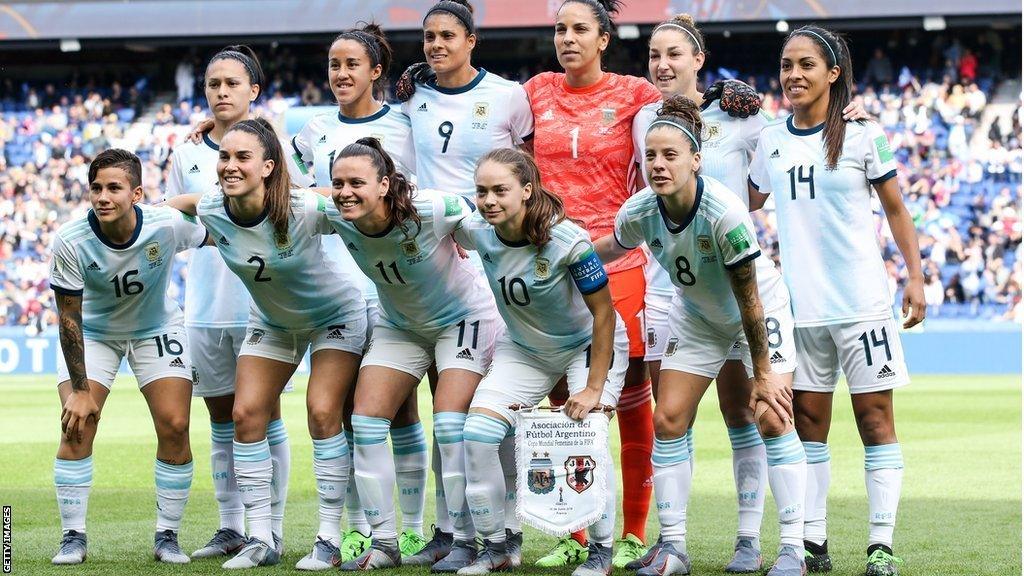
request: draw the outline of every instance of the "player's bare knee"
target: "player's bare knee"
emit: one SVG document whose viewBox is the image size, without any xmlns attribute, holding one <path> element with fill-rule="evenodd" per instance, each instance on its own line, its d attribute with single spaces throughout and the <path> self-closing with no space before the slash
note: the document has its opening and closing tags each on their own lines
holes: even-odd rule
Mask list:
<svg viewBox="0 0 1024 576">
<path fill-rule="evenodd" d="M 189 428 L 189 415 L 186 413 L 163 416 L 156 424 L 158 440 L 162 442 L 166 442 L 179 443 L 188 438 Z"/>
<path fill-rule="evenodd" d="M 266 436 L 266 429 L 269 419 L 265 408 L 248 403 L 236 401 L 232 411 L 232 418 L 235 426 L 236 438 L 242 442 L 254 442 Z"/>
<path fill-rule="evenodd" d="M 757 423 L 758 429 L 762 437 L 771 438 L 782 436 L 787 430 L 788 426 L 788 422 L 782 420 L 774 410 L 769 409 L 759 416 Z"/>
<path fill-rule="evenodd" d="M 325 438 L 333 436 L 339 433 L 342 428 L 342 419 L 340 413 L 327 407 L 312 406 L 308 410 L 307 419 L 310 434 L 315 438 Z"/>
<path fill-rule="evenodd" d="M 680 413 L 670 414 L 664 410 L 659 411 L 656 408 L 653 420 L 656 437 L 666 439 L 677 438 L 685 434 L 690 421 L 689 415 Z"/>
<path fill-rule="evenodd" d="M 746 403 L 741 404 L 737 403 L 721 402 L 720 407 L 724 422 L 728 428 L 741 428 L 755 422 L 753 412 Z"/>
<path fill-rule="evenodd" d="M 880 409 L 866 411 L 865 413 L 858 415 L 857 424 L 862 440 L 865 445 L 876 445 L 892 443 L 896 441 L 895 428 L 891 415 L 887 410 Z"/>
</svg>

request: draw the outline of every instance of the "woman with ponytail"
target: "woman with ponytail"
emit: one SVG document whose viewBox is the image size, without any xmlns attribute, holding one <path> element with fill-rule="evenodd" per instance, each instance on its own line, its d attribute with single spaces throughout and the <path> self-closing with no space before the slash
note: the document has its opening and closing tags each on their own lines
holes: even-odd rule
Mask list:
<svg viewBox="0 0 1024 576">
<path fill-rule="evenodd" d="M 404 400 L 411 396 L 431 365 L 436 365 L 438 376 L 433 405 L 434 437 L 438 438 L 443 482 L 449 494 L 449 505 L 465 506 L 465 476 L 462 431 L 470 401 L 489 364 L 494 343 L 502 324 L 481 275 L 472 263 L 460 257 L 451 234 L 473 210 L 461 196 L 412 186 L 376 138 L 361 138 L 338 152 L 331 169 L 333 206 L 327 207 L 328 218 L 362 272 L 376 284 L 381 313 L 373 329 L 371 344 L 360 368 L 353 417 L 355 479 L 372 529 L 372 544 L 364 554 L 340 566 L 344 570 L 392 569 L 403 564 L 393 501 L 397 468 L 386 442 L 388 430 Z M 456 518 L 456 526 L 470 518 Z"/>
<path fill-rule="evenodd" d="M 896 174 L 897 165 L 886 135 L 875 121 L 846 123 L 842 113 L 852 97 L 853 75 L 848 46 L 840 35 L 812 24 L 793 31 L 786 39 L 781 54 L 780 83 L 794 110 L 791 118 L 768 126 L 761 134 L 749 174 L 751 205 L 758 207 L 774 192 L 784 279 L 791 293 L 798 363 L 793 383 L 796 426 L 808 454 L 808 470 L 804 537 L 809 571 L 831 570 L 825 523 L 830 460 L 827 439 L 830 427 L 833 395 L 840 370 L 845 374 L 861 439 L 864 444 L 869 513 L 867 575 L 896 575 L 898 559 L 893 555 L 893 535 L 903 473 L 903 459 L 894 424 L 893 390 L 909 383 L 885 268 L 878 251 L 877 229 L 872 207 L 874 190 L 907 268 L 902 304 L 904 329 L 922 323 L 926 312 L 919 247 L 914 224 L 904 205 Z"/>
<path fill-rule="evenodd" d="M 661 532 L 658 542 L 639 562 L 638 575 L 663 576 L 690 573 L 691 565 L 686 546 L 686 512 L 692 476 L 686 433 L 702 397 L 734 348 L 738 349 L 746 379 L 729 392 L 752 406 L 757 427 L 752 433 L 766 439 L 768 467 L 767 474 L 779 511 L 781 543 L 778 559 L 769 576 L 802 576 L 802 510 L 806 464 L 803 448 L 793 426 L 789 378 L 796 355 L 791 334 L 770 334 L 764 302 L 787 302 L 781 283 L 759 286 L 755 269 L 762 256 L 746 205 L 719 181 L 699 174 L 703 163 L 702 119 L 698 106 L 687 97 L 673 96 L 665 101 L 646 134 L 644 159 L 651 186 L 629 198 L 618 212 L 613 234 L 596 241 L 598 253 L 612 261 L 645 242 L 658 262 L 668 270 L 676 290 L 669 314 L 668 342 L 662 363 L 654 417 L 655 441 L 653 453 L 654 481 Z"/>
<path fill-rule="evenodd" d="M 506 478 L 494 472 L 500 467 L 499 446 L 512 431 L 516 416 L 510 406 L 536 406 L 548 395 L 559 380 L 566 378 L 570 395 L 563 408 L 568 417 L 579 420 L 595 409 L 613 409 L 617 404 L 626 368 L 627 343 L 624 325 L 612 305 L 607 276 L 586 231 L 566 217 L 561 199 L 541 186 L 540 173 L 532 157 L 522 151 L 510 148 L 493 150 L 482 157 L 475 174 L 477 214 L 466 219 L 455 235 L 461 246 L 477 251 L 507 330 L 496 345 L 491 369 L 476 391 L 465 427 L 467 479 L 466 496 L 477 532 L 485 544 L 476 562 L 460 570 L 460 574 L 481 574 L 513 568 L 505 526 Z M 610 571 L 616 504 L 615 467 L 606 467 L 607 497 L 603 517 L 589 528 L 591 539 L 589 560 L 574 571 L 574 576 L 606 576 Z"/>
<path fill-rule="evenodd" d="M 366 307 L 356 280 L 324 256 L 323 235 L 334 233 L 327 218 L 327 200 L 313 192 L 292 190 L 283 148 L 271 125 L 264 119 L 239 121 L 226 131 L 220 145 L 217 167 L 220 188 L 203 194 L 182 195 L 168 200 L 168 205 L 198 217 L 210 232 L 227 267 L 240 279 L 254 301 L 238 360 L 233 411 L 235 472 L 249 527 L 249 540 L 236 556 L 224 563 L 224 568 L 248 568 L 279 563 L 281 551 L 271 527 L 272 470 L 278 464 L 272 460 L 266 428 L 279 395 L 308 350 L 312 359 L 307 391 L 308 424 L 314 447 L 314 473 L 320 501 L 320 524 L 337 527 L 340 521 L 349 470 L 348 445 L 341 423 L 345 399 L 354 383 L 367 334 Z"/>
<path fill-rule="evenodd" d="M 360 138 L 372 136 L 380 140 L 385 150 L 396 159 L 402 173 L 410 174 L 416 163 L 408 115 L 383 101 L 384 87 L 392 60 L 392 50 L 381 27 L 373 23 L 339 33 L 329 47 L 327 57 L 327 78 L 338 105 L 338 112 L 313 116 L 291 141 L 292 166 L 313 178 L 313 185 L 326 192 L 331 186 L 331 164 L 340 150 Z M 426 440 L 417 412 L 416 399 L 414 394 L 407 401 L 394 422 L 392 438 L 399 466 L 398 485 L 406 496 L 400 500 L 405 520 L 400 540 L 403 556 L 418 553 L 426 543 L 422 533 L 422 514 L 426 483 Z M 363 553 L 370 544 L 370 530 L 357 489 L 351 488 L 346 497 L 348 530 L 342 535 L 339 527 L 321 524 L 312 551 L 295 566 L 306 571 L 332 569 L 331 560 L 338 551 L 342 562 L 347 562 Z M 377 293 L 374 283 L 361 273 L 343 243 L 335 237 L 324 240 L 330 258 L 337 260 L 343 269 L 361 278 L 368 309 L 373 317 L 377 308 Z M 353 439 L 350 425 L 347 431 L 349 445 Z M 346 424 L 350 424 L 351 413 L 346 412 Z"/>
<path fill-rule="evenodd" d="M 616 0 L 565 0 L 558 9 L 554 30 L 554 47 L 563 72 L 544 72 L 524 84 L 533 110 L 535 126 L 534 155 L 545 184 L 560 194 L 568 215 L 579 220 L 594 239 L 611 232 L 615 211 L 635 190 L 636 177 L 630 129 L 635 115 L 642 106 L 660 99 L 659 91 L 643 78 L 604 72 L 601 59 L 615 33 L 612 17 L 621 3 Z M 640 324 L 645 291 L 644 254 L 639 249 L 607 269 L 614 306 L 626 324 L 630 345 L 630 360 L 621 402 L 617 409 L 621 446 L 623 536 L 616 543 L 615 565 L 620 567 L 643 553 L 650 498 L 650 456 L 653 443 L 651 389 L 644 372 L 645 345 Z M 587 559 L 587 537 L 582 531 L 560 540 L 537 564 L 544 567 L 561 566 Z"/>
<path fill-rule="evenodd" d="M 219 510 L 219 528 L 207 544 L 192 554 L 194 558 L 220 557 L 236 553 L 245 543 L 244 509 L 234 474 L 232 409 L 234 401 L 237 359 L 244 340 L 249 317 L 250 299 L 242 283 L 225 265 L 222 257 L 214 247 L 193 250 L 188 266 L 189 273 L 185 297 L 185 322 L 197 377 L 193 393 L 203 398 L 211 419 L 211 460 L 214 494 Z M 184 142 L 174 149 L 165 192 L 168 199 L 182 194 L 205 193 L 218 180 L 217 165 L 221 141 L 228 130 L 238 122 L 249 119 L 251 104 L 259 99 L 266 82 L 258 58 L 248 45 L 227 46 L 211 58 L 205 72 L 204 87 L 208 106 L 214 116 L 197 139 Z M 266 431 L 274 464 L 274 491 L 271 502 L 274 538 L 283 542 L 283 517 L 290 470 L 290 443 L 276 399 Z"/>
</svg>

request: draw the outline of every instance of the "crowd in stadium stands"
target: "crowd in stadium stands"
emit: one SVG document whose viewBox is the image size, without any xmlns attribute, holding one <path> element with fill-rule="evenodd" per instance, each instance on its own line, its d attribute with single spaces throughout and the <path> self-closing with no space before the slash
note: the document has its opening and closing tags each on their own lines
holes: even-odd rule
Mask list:
<svg viewBox="0 0 1024 576">
<path fill-rule="evenodd" d="M 942 52 L 948 62 L 938 73 L 923 73 L 920 79 L 905 68 L 897 70 L 881 49 L 864 65 L 860 93 L 867 110 L 884 126 L 900 164 L 899 179 L 919 231 L 925 264 L 926 294 L 930 317 L 1024 320 L 1018 264 L 1021 254 L 1021 131 L 1019 102 L 1011 118 L 995 123 L 987 135 L 988 148 L 981 155 L 972 152 L 970 143 L 995 83 L 978 76 L 978 58 L 962 47 Z M 47 279 L 48 248 L 52 234 L 62 222 L 87 210 L 87 169 L 89 160 L 99 151 L 115 145 L 137 151 L 143 162 L 146 201 L 158 201 L 171 150 L 207 112 L 201 105 L 202 91 L 187 89 L 196 82 L 191 63 L 178 68 L 178 94 L 186 98 L 178 105 L 164 104 L 149 121 L 138 121 L 150 98 L 144 79 L 127 87 L 119 81 L 103 88 L 88 85 L 66 90 L 49 83 L 41 87 L 16 86 L 6 79 L 0 86 L 0 278 L 0 326 L 21 325 L 32 334 L 55 322 Z M 324 104 L 331 92 L 319 83 L 293 74 L 287 56 L 266 64 L 271 82 L 259 114 L 278 117 L 292 105 Z M 877 218 L 883 256 L 896 294 L 905 274 L 898 252 L 881 216 Z M 764 107 L 775 116 L 787 114 L 777 80 L 768 75 L 748 78 L 764 95 Z M 777 258 L 777 237 L 773 213 L 767 209 L 756 215 L 766 250 Z M 171 295 L 181 298 L 187 269 L 179 264 Z M 519 69 L 508 74 L 512 78 L 533 72 Z"/>
</svg>

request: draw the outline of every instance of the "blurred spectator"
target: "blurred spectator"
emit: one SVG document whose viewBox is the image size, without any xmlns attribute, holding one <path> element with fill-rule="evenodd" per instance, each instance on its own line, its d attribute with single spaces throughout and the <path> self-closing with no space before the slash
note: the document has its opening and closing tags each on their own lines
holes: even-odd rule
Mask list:
<svg viewBox="0 0 1024 576">
<path fill-rule="evenodd" d="M 194 66 L 190 56 L 180 62 L 176 68 L 175 73 L 175 82 L 177 89 L 177 102 L 187 101 L 190 105 L 194 95 L 195 79 Z"/>
<path fill-rule="evenodd" d="M 873 56 L 866 66 L 863 75 L 863 82 L 872 85 L 876 90 L 888 85 L 892 84 L 894 77 L 892 64 L 881 48 L 876 48 Z"/>
</svg>

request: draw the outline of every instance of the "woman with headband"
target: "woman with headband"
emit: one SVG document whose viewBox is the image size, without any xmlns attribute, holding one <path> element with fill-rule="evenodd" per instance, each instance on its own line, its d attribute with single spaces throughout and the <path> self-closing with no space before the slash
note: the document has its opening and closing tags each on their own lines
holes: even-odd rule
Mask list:
<svg viewBox="0 0 1024 576">
<path fill-rule="evenodd" d="M 661 534 L 646 563 L 637 573 L 646 576 L 690 574 L 691 565 L 686 546 L 686 513 L 692 479 L 686 434 L 703 394 L 717 376 L 734 346 L 738 347 L 748 382 L 738 390 L 753 407 L 757 429 L 766 444 L 769 482 L 778 507 L 781 542 L 778 559 L 769 576 L 803 576 L 802 523 L 806 465 L 803 448 L 793 426 L 791 392 L 784 377 L 772 371 L 772 350 L 763 303 L 785 299 L 781 284 L 759 287 L 756 275 L 756 260 L 763 259 L 747 206 L 720 182 L 699 174 L 702 161 L 702 122 L 698 106 L 685 96 L 668 97 L 646 132 L 644 160 L 652 186 L 630 197 L 618 211 L 613 234 L 595 242 L 600 256 L 612 260 L 645 243 L 669 274 L 676 289 L 669 317 L 669 337 L 662 364 L 654 422 L 656 438 L 653 453 L 654 483 Z M 774 351 L 792 364 L 795 352 L 791 341 Z"/>
<path fill-rule="evenodd" d="M 232 409 L 234 401 L 237 358 L 244 340 L 251 301 L 242 283 L 225 265 L 216 248 L 206 247 L 194 250 L 188 265 L 185 300 L 185 322 L 197 378 L 192 394 L 203 398 L 211 419 L 211 463 L 214 493 L 219 512 L 219 528 L 207 544 L 193 553 L 192 558 L 222 557 L 236 553 L 245 543 L 244 509 L 234 474 Z M 205 93 L 213 118 L 204 125 L 205 131 L 199 139 L 184 142 L 174 149 L 165 192 L 166 198 L 193 193 L 205 193 L 218 182 L 217 165 L 221 138 L 235 123 L 250 118 L 250 105 L 259 98 L 266 83 L 259 61 L 249 46 L 229 46 L 214 55 L 207 67 L 204 80 Z M 274 466 L 274 491 L 271 504 L 275 544 L 283 543 L 283 521 L 290 469 L 290 443 L 280 412 L 280 403 L 276 400 L 266 432 Z"/>
<path fill-rule="evenodd" d="M 471 56 L 477 41 L 472 5 L 466 0 L 440 0 L 428 10 L 423 21 L 423 50 L 426 62 L 409 66 L 396 87 L 396 92 L 411 123 L 416 155 L 417 184 L 421 187 L 456 192 L 472 203 L 475 198 L 474 170 L 479 159 L 493 149 L 530 145 L 533 131 L 533 116 L 523 87 L 472 65 Z M 447 500 L 440 474 L 440 450 L 462 450 L 461 436 L 446 437 L 445 447 L 434 443 L 433 466 L 437 490 L 437 522 L 433 537 L 419 554 L 403 559 L 406 565 L 432 565 L 448 555 L 455 538 L 464 545 L 456 547 L 459 558 L 449 558 L 450 566 L 462 566 L 472 562 L 469 543 L 475 538 L 471 523 L 456 534 L 449 513 L 468 516 L 468 508 L 454 509 Z M 521 556 L 522 533 L 515 515 L 514 490 L 510 490 L 506 517 L 510 554 L 516 564 Z M 512 487 L 515 477 L 513 443 L 510 437 L 501 447 L 503 471 Z M 480 267 L 476 254 L 470 253 L 475 263 Z"/>
<path fill-rule="evenodd" d="M 782 89 L 794 108 L 792 116 L 763 130 L 751 165 L 749 182 L 752 207 L 758 207 L 774 191 L 782 263 L 793 306 L 798 364 L 793 382 L 796 425 L 809 457 L 804 537 L 809 570 L 830 571 L 826 529 L 826 500 L 830 477 L 828 441 L 833 397 L 840 370 L 845 374 L 860 435 L 865 448 L 865 481 L 867 488 L 869 519 L 866 575 L 889 576 L 897 574 L 898 559 L 893 554 L 893 535 L 903 476 L 903 459 L 894 424 L 893 390 L 910 383 L 885 268 L 880 254 L 873 208 L 873 189 L 908 271 L 902 299 L 903 329 L 922 323 L 926 312 L 919 247 L 915 227 L 904 204 L 896 173 L 897 164 L 885 134 L 876 122 L 845 123 L 841 113 L 851 99 L 853 73 L 848 46 L 841 36 L 819 26 L 806 26 L 792 32 L 783 44 L 779 76 Z"/>
<path fill-rule="evenodd" d="M 292 163 L 297 169 L 313 177 L 313 186 L 329 189 L 331 182 L 330 170 L 336 155 L 346 146 L 362 137 L 376 137 L 396 160 L 404 173 L 409 174 L 416 164 L 408 116 L 383 102 L 383 87 L 392 59 L 392 50 L 381 28 L 375 24 L 367 24 L 361 28 L 344 31 L 335 38 L 328 50 L 327 73 L 329 84 L 338 103 L 338 111 L 314 116 L 291 141 Z M 411 395 L 394 420 L 391 432 L 403 520 L 403 531 L 399 538 L 402 554 L 407 556 L 419 552 L 426 543 L 422 531 L 427 459 L 425 434 L 417 412 L 416 397 Z M 349 529 L 341 536 L 338 525 L 322 524 L 311 552 L 296 565 L 297 569 L 324 570 L 332 568 L 331 560 L 337 553 L 343 564 L 362 554 L 370 544 L 370 526 L 364 512 L 351 472 L 345 504 Z M 362 273 L 339 238 L 324 238 L 331 259 L 338 259 L 345 270 L 362 279 L 372 329 L 377 309 L 377 292 L 374 284 Z M 353 439 L 350 423 L 352 403 L 352 398 L 346 405 L 346 436 L 351 447 Z"/>
<path fill-rule="evenodd" d="M 681 14 L 656 26 L 649 41 L 648 73 L 665 100 L 679 94 L 701 103 L 701 116 L 704 128 L 701 173 L 717 180 L 747 203 L 745 176 L 762 128 L 770 121 L 760 110 L 757 98 L 737 103 L 750 108 L 742 110 L 734 103 L 729 112 L 711 104 L 720 94 L 723 102 L 737 97 L 730 86 L 714 85 L 704 93 L 699 92 L 697 76 L 707 59 L 706 39 L 690 15 Z M 738 528 L 733 557 L 724 569 L 730 573 L 754 572 L 761 569 L 760 530 L 768 478 L 764 443 L 759 435 L 747 399 L 749 392 L 738 349 L 734 349 L 716 379 L 719 402 L 730 440 L 739 515 Z M 660 366 L 668 338 L 668 314 L 675 289 L 667 271 L 653 258 L 648 264 L 644 316 L 647 342 L 646 361 L 656 391 Z M 763 294 L 775 294 L 779 299 L 764 302 L 772 352 L 772 369 L 779 374 L 791 374 L 796 366 L 775 351 L 792 343 L 792 319 L 787 291 L 774 289 L 782 283 L 780 274 L 769 259 L 757 259 L 757 278 Z M 646 133 L 661 104 L 655 103 L 643 107 L 634 119 L 632 132 L 636 159 L 647 182 L 644 159 Z M 691 427 L 686 434 L 692 470 L 694 447 Z M 852 103 L 847 110 L 862 118 L 863 111 Z M 629 567 L 639 568 L 644 562 L 638 561 Z"/>
</svg>

